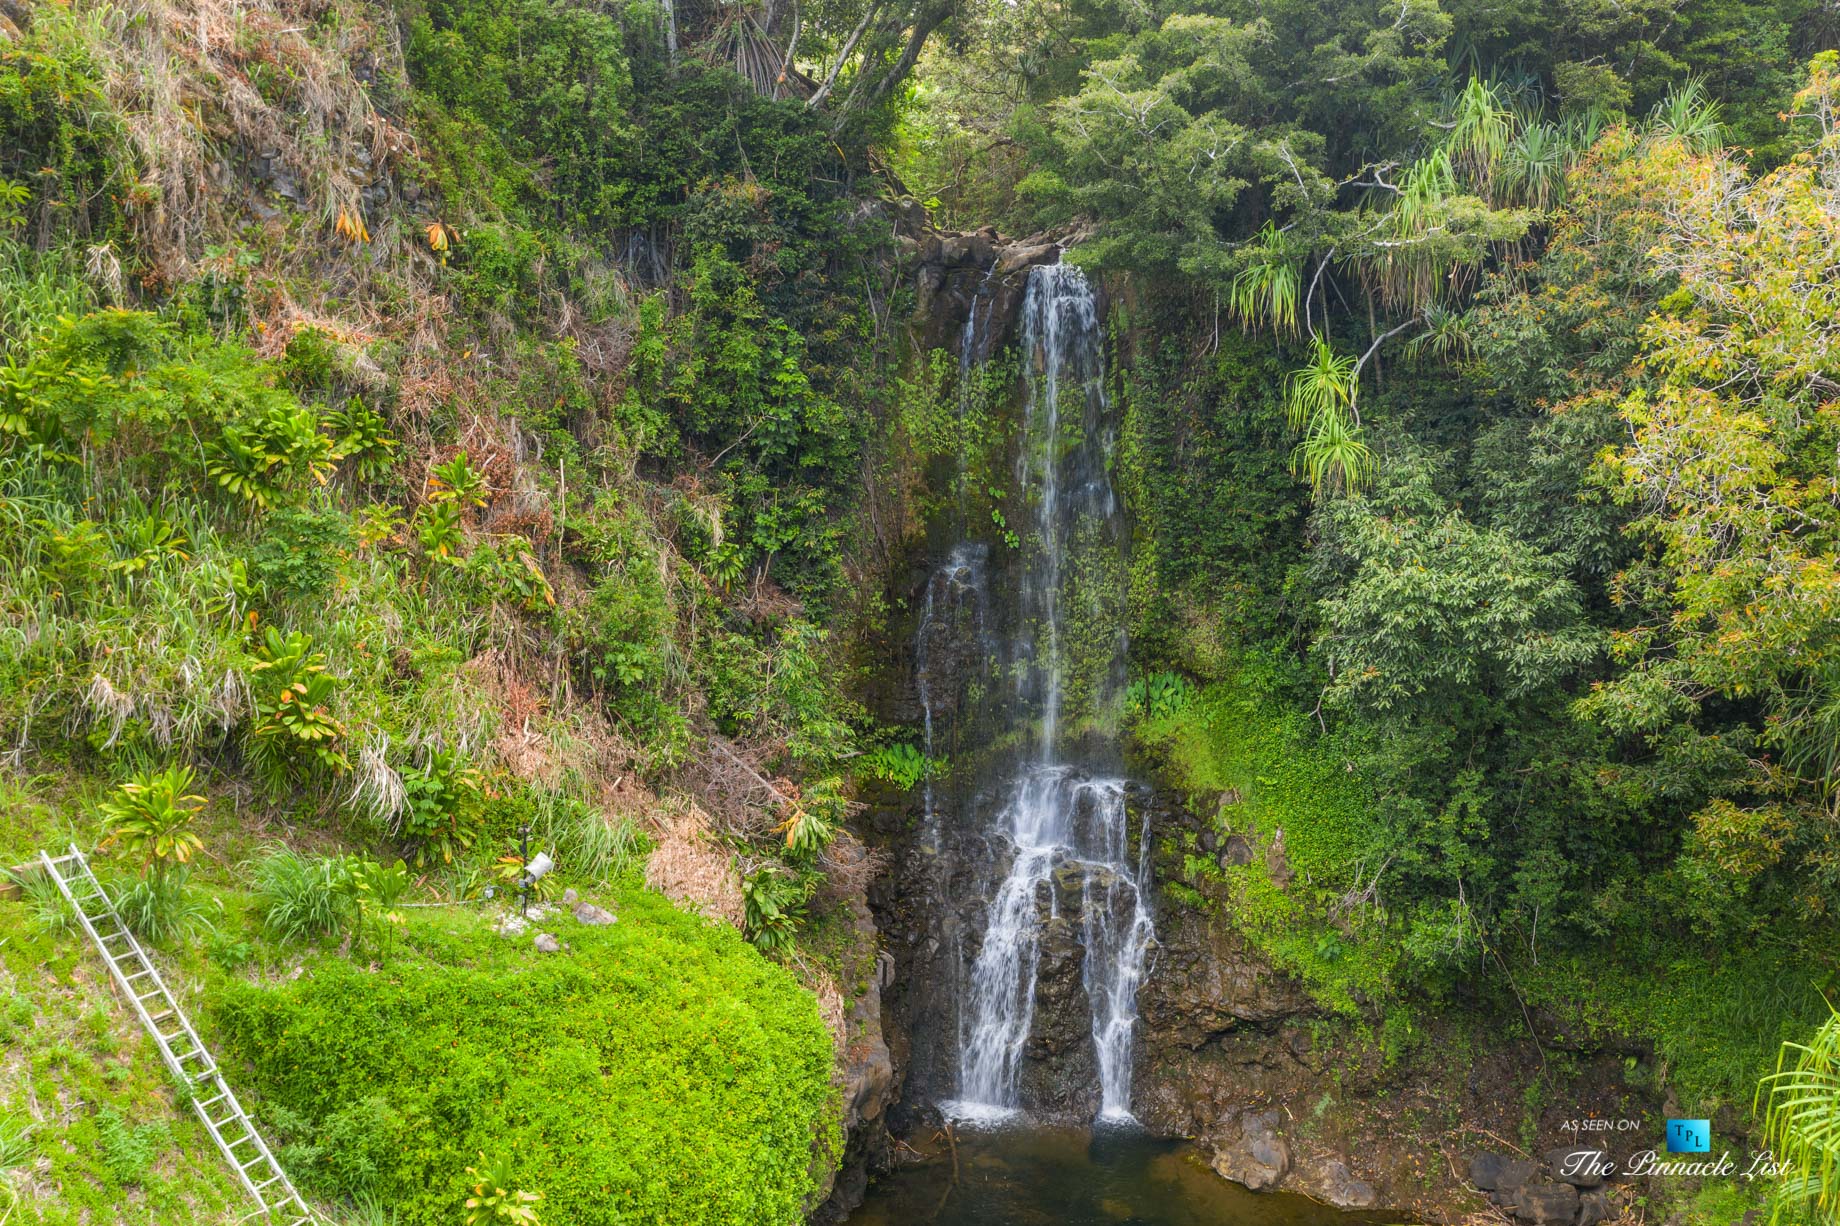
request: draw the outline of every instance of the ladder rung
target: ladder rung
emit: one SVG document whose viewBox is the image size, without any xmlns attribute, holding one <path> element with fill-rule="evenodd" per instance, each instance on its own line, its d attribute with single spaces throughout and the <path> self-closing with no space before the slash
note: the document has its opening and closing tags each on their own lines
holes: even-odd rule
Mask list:
<svg viewBox="0 0 1840 1226">
<path fill-rule="evenodd" d="M 149 1022 L 156 1025 L 168 1018 L 174 1016 L 175 1011 L 171 1009 L 167 1009 L 158 1014 L 152 1015 L 148 1018 Z"/>
<path fill-rule="evenodd" d="M 266 1160 L 266 1155 L 262 1153 L 258 1153 L 256 1157 L 249 1162 L 239 1164 L 239 1170 L 247 1172 L 250 1168 L 258 1165 Z M 236 1160 L 232 1158 L 233 1163 Z"/>
<path fill-rule="evenodd" d="M 235 1122 L 240 1118 L 239 1114 L 234 1113 L 220 1121 L 209 1121 L 212 1130 L 216 1132 L 221 1133 L 225 1126 Z"/>
<path fill-rule="evenodd" d="M 275 1183 L 280 1182 L 283 1176 L 278 1174 L 255 1185 L 255 1189 L 258 1191 Z"/>
<path fill-rule="evenodd" d="M 238 1146 L 247 1142 L 254 1140 L 254 1134 L 250 1132 L 245 1132 L 243 1136 L 234 1141 L 226 1143 L 225 1149 L 233 1149 Z"/>
<path fill-rule="evenodd" d="M 124 982 L 132 982 L 137 979 L 144 978 L 154 973 L 152 967 L 148 968 L 124 977 Z"/>
</svg>

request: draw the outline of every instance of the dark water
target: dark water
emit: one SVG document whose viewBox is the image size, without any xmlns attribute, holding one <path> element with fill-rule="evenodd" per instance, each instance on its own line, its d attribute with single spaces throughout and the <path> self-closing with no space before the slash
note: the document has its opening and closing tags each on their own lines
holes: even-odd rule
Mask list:
<svg viewBox="0 0 1840 1226">
<path fill-rule="evenodd" d="M 957 1183 L 953 1182 L 953 1159 L 943 1141 L 928 1149 L 927 1161 L 898 1169 L 871 1186 L 865 1204 L 849 1220 L 849 1226 L 1355 1226 L 1372 1218 L 1339 1212 L 1294 1195 L 1252 1193 L 1219 1177 L 1199 1161 L 1187 1145 L 1153 1139 L 1135 1128 L 1065 1129 L 1030 1127 L 958 1131 Z"/>
</svg>

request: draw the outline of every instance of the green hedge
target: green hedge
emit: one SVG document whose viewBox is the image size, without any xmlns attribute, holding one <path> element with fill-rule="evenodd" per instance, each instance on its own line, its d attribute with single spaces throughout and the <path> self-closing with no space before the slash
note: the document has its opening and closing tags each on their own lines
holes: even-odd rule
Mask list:
<svg viewBox="0 0 1840 1226">
<path fill-rule="evenodd" d="M 284 987 L 234 983 L 218 993 L 213 1017 L 224 1061 L 286 1145 L 282 1157 L 311 1190 L 325 1196 L 367 1194 L 397 1208 L 401 1226 L 457 1221 L 467 1166 L 510 1153 L 520 1187 L 540 1192 L 545 1226 L 627 1223 L 795 1224 L 824 1169 L 812 1151 L 839 1152 L 838 1107 L 831 1081 L 831 1047 L 812 996 L 729 929 L 680 912 L 658 896 L 633 887 L 620 893 L 616 926 L 588 928 L 563 915 L 548 923 L 571 947 L 561 954 L 539 955 L 527 939 L 500 939 L 474 914 L 417 920 L 405 935 L 404 953 L 379 971 L 330 957 Z"/>
</svg>

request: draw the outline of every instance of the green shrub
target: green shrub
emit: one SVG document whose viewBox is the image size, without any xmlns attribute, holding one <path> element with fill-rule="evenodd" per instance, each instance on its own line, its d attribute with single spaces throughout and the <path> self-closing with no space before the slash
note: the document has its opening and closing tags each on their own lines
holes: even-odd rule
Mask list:
<svg viewBox="0 0 1840 1226">
<path fill-rule="evenodd" d="M 250 576 L 274 598 L 305 601 L 320 596 L 332 586 L 340 564 L 354 542 L 350 519 L 339 511 L 280 508 L 267 516 L 250 557 Z"/>
<path fill-rule="evenodd" d="M 418 867 L 436 856 L 445 864 L 473 846 L 481 831 L 480 801 L 482 788 L 481 775 L 457 749 L 429 749 L 420 765 L 401 772 L 406 802 L 399 816 L 398 831 L 413 852 Z"/>
<path fill-rule="evenodd" d="M 604 928 L 571 927 L 567 955 L 535 954 L 527 940 L 504 941 L 474 915 L 417 916 L 405 930 L 402 954 L 385 976 L 334 958 L 285 985 L 229 983 L 211 1005 L 222 1056 L 264 1111 L 293 1113 L 279 1139 L 319 1146 L 337 1131 L 348 1164 L 338 1176 L 323 1154 L 311 1165 L 328 1179 L 368 1182 L 378 1200 L 396 1207 L 403 1226 L 448 1226 L 458 1218 L 478 1152 L 513 1154 L 517 1186 L 543 1191 L 546 1219 L 585 1226 L 648 1222 L 725 1222 L 793 1226 L 823 1173 L 813 1161 L 813 1143 L 836 1146 L 838 1101 L 830 1084 L 831 1046 L 812 999 L 787 971 L 762 959 L 733 930 L 678 910 L 656 895 L 633 887 L 616 893 L 622 923 Z M 377 1095 L 388 1105 L 342 1116 Z"/>
</svg>

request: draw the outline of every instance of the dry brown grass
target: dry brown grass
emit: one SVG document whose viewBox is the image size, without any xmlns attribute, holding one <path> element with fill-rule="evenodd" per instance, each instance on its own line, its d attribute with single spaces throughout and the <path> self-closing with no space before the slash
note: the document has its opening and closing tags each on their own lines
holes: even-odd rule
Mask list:
<svg viewBox="0 0 1840 1226">
<path fill-rule="evenodd" d="M 804 958 L 796 958 L 794 968 L 802 985 L 812 992 L 816 998 L 821 1018 L 832 1041 L 835 1064 L 841 1069 L 845 1061 L 849 1042 L 848 1027 L 848 1013 L 844 996 L 833 975 L 817 963 Z"/>
<path fill-rule="evenodd" d="M 654 845 L 646 867 L 646 884 L 686 908 L 741 928 L 744 915 L 740 880 L 731 855 L 717 840 L 708 817 L 693 801 L 677 797 L 655 816 L 652 833 Z"/>
</svg>

